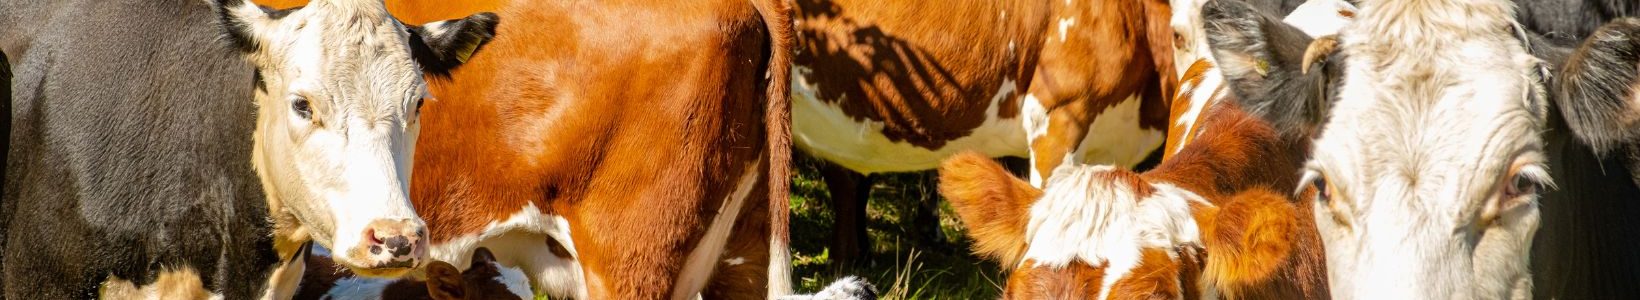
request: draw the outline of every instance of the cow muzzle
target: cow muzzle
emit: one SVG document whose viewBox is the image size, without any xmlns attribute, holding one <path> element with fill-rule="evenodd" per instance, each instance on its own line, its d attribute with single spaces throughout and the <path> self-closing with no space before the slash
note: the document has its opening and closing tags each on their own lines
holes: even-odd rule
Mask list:
<svg viewBox="0 0 1640 300">
<path fill-rule="evenodd" d="M 425 225 L 418 219 L 378 219 L 367 224 L 358 243 L 351 245 L 345 252 L 346 258 L 336 257 L 338 263 L 351 266 L 357 274 L 366 276 L 391 278 L 400 276 L 419 267 L 426 260 L 428 244 Z"/>
</svg>

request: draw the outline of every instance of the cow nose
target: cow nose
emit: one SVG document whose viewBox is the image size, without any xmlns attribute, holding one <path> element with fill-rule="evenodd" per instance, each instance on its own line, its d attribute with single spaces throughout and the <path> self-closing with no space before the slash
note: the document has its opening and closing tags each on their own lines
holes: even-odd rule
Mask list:
<svg viewBox="0 0 1640 300">
<path fill-rule="evenodd" d="M 412 220 L 377 220 L 370 223 L 364 234 L 366 238 L 365 246 L 374 264 L 373 268 L 414 268 L 425 255 L 426 242 L 425 235 L 426 229 L 420 222 Z"/>
</svg>

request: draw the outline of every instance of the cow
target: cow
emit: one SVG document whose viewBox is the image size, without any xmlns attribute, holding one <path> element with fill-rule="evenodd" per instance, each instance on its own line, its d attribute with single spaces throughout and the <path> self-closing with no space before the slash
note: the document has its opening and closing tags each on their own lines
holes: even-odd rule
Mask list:
<svg viewBox="0 0 1640 300">
<path fill-rule="evenodd" d="M 319 0 L 302 9 L 271 11 L 239 0 L 179 1 L 25 1 L 0 3 L 0 50 L 11 64 L 11 128 L 0 222 L 4 225 L 3 296 L 18 299 L 143 295 L 162 297 L 286 298 L 295 286 L 303 264 L 291 260 L 300 244 L 310 241 L 340 250 L 335 262 L 363 275 L 385 277 L 400 276 L 425 263 L 427 235 L 408 198 L 409 166 L 418 126 L 416 106 L 426 97 L 423 75 L 448 73 L 489 38 L 496 20 L 488 14 L 407 28 L 388 15 L 380 1 Z"/>
<path fill-rule="evenodd" d="M 446 82 L 435 80 L 429 90 L 437 97 L 424 108 L 422 142 L 417 145 L 411 199 L 430 229 L 432 258 L 463 266 L 475 247 L 492 249 L 499 263 L 524 269 L 536 293 L 581 299 L 728 298 L 738 299 L 776 297 L 790 293 L 790 268 L 787 241 L 789 146 L 790 9 L 784 1 L 656 1 L 568 2 L 546 1 L 398 1 L 389 8 L 404 20 L 427 20 L 479 10 L 494 11 L 508 22 L 498 28 L 497 38 Z"/>
<path fill-rule="evenodd" d="M 470 264 L 465 270 L 459 271 L 448 262 L 434 261 L 426 266 L 426 280 L 407 278 L 392 279 L 361 277 L 333 263 L 328 250 L 310 245 L 300 253 L 307 265 L 299 288 L 293 299 L 367 300 L 372 299 L 418 299 L 461 300 L 465 299 L 530 300 L 535 298 L 529 287 L 528 279 L 520 269 L 500 265 L 488 249 L 480 247 L 471 255 Z"/>
<path fill-rule="evenodd" d="M 1031 183 L 1043 183 L 1055 167 L 1079 161 L 1132 166 L 1151 158 L 1163 140 L 1168 102 L 1173 86 L 1168 3 L 1161 0 L 1129 1 L 900 1 L 796 0 L 797 56 L 792 67 L 793 139 L 801 151 L 832 164 L 822 171 L 829 188 L 837 227 L 830 251 L 833 259 L 845 265 L 865 249 L 864 195 L 870 184 L 862 174 L 935 169 L 941 160 L 962 150 L 978 151 L 989 156 L 1029 157 Z M 938 11 L 942 17 L 928 18 L 925 13 Z"/>
<path fill-rule="evenodd" d="M 1062 167 L 1041 191 L 1009 175 L 981 154 L 957 155 L 942 166 L 942 192 L 949 198 L 976 241 L 976 251 L 1014 268 L 1006 286 L 1006 299 L 1063 298 L 1199 298 L 1206 297 L 1309 299 L 1329 297 L 1323 252 L 1307 203 L 1295 201 L 1287 192 L 1294 189 L 1318 123 L 1306 114 L 1324 104 L 1336 63 L 1326 62 L 1304 69 L 1303 51 L 1260 54 L 1284 70 L 1310 69 L 1315 72 L 1258 72 L 1248 69 L 1232 69 L 1223 74 L 1224 89 L 1201 85 L 1204 76 L 1219 76 L 1208 56 L 1197 60 L 1182 86 L 1202 87 L 1194 92 L 1214 92 L 1199 114 L 1175 115 L 1199 126 L 1185 135 L 1169 135 L 1172 154 L 1154 169 L 1138 174 L 1109 166 Z M 1327 34 L 1350 19 L 1351 5 L 1336 1 L 1312 1 L 1298 10 L 1284 22 L 1255 11 L 1254 6 L 1235 1 L 1206 2 L 1201 13 L 1174 30 L 1200 33 L 1219 57 L 1247 56 L 1250 44 L 1263 38 L 1308 45 L 1311 34 Z M 1248 29 L 1261 30 L 1255 34 L 1236 34 Z M 1192 94 L 1181 89 L 1179 100 Z"/>
<path fill-rule="evenodd" d="M 1195 140 L 1154 169 L 1140 174 L 1110 166 L 1078 165 L 1058 168 L 1044 189 L 1036 189 L 981 154 L 964 153 L 947 160 L 941 168 L 941 193 L 948 198 L 975 242 L 975 251 L 999 262 L 1011 270 L 1004 292 L 1005 299 L 1195 299 L 1218 294 L 1231 298 L 1315 299 L 1327 297 L 1326 274 L 1318 235 L 1306 216 L 1309 208 L 1277 191 L 1295 186 L 1307 140 L 1299 133 L 1284 133 L 1245 111 L 1234 97 L 1209 107 L 1200 123 L 1203 129 Z"/>
<path fill-rule="evenodd" d="M 1338 298 L 1529 298 L 1533 282 L 1527 270 L 1528 256 L 1539 221 L 1538 190 L 1552 185 L 1542 138 L 1547 110 L 1544 64 L 1527 51 L 1524 29 L 1514 22 L 1514 5 L 1506 0 L 1460 1 L 1435 0 L 1414 2 L 1370 1 L 1362 2 L 1359 16 L 1335 37 L 1322 38 L 1309 46 L 1253 38 L 1242 55 L 1215 55 L 1226 73 L 1280 74 L 1303 71 L 1308 65 L 1289 66 L 1287 57 L 1303 56 L 1303 62 L 1319 56 L 1340 69 L 1323 109 L 1311 110 L 1299 119 L 1322 120 L 1299 187 L 1313 207 L 1315 221 L 1324 245 L 1332 295 Z M 1258 29 L 1244 25 L 1237 33 L 1252 36 Z"/>
<path fill-rule="evenodd" d="M 1554 179 L 1556 188 L 1542 191 L 1535 208 L 1541 217 L 1540 227 L 1530 246 L 1530 281 L 1516 280 L 1521 289 L 1530 288 L 1535 298 L 1611 298 L 1616 299 L 1636 297 L 1640 291 L 1630 283 L 1640 277 L 1640 262 L 1624 250 L 1640 246 L 1634 239 L 1640 232 L 1626 225 L 1627 216 L 1640 211 L 1633 199 L 1640 191 L 1635 182 L 1636 159 L 1632 157 L 1634 137 L 1623 133 L 1635 128 L 1614 114 L 1633 110 L 1623 104 L 1631 95 L 1626 88 L 1636 82 L 1633 70 L 1640 58 L 1633 55 L 1636 48 L 1627 37 L 1640 33 L 1636 21 L 1626 20 L 1608 25 L 1575 50 L 1560 47 L 1559 42 L 1530 33 L 1521 33 L 1528 52 L 1545 61 L 1536 67 L 1539 73 L 1529 73 L 1526 77 L 1536 79 L 1546 87 L 1537 89 L 1553 99 L 1546 104 L 1547 113 L 1540 130 L 1513 133 L 1500 139 L 1527 139 L 1529 135 L 1541 135 L 1548 170 L 1543 175 Z M 1538 188 L 1530 181 L 1517 181 L 1508 182 L 1515 193 Z M 1531 7 L 1522 7 L 1521 19 L 1529 19 Z M 1355 278 L 1333 277 L 1335 281 L 1355 282 Z M 1527 296 L 1523 291 L 1514 291 L 1514 296 Z M 1380 34 L 1376 30 L 1359 34 Z M 1394 282 L 1413 282 L 1402 278 Z M 1280 47 L 1304 47 L 1299 44 Z M 1320 222 L 1334 221 L 1323 217 Z M 1371 293 L 1363 290 L 1355 295 Z M 1457 286 L 1459 293 L 1466 287 Z M 1518 246 L 1507 250 L 1519 251 Z"/>
</svg>

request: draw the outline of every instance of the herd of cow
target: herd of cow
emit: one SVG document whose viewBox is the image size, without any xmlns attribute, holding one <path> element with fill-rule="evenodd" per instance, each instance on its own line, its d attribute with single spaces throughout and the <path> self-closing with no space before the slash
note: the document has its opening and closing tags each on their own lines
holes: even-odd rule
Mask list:
<svg viewBox="0 0 1640 300">
<path fill-rule="evenodd" d="M 840 229 L 833 246 L 845 254 L 861 247 L 859 174 L 939 169 L 939 192 L 951 201 L 979 253 L 1009 268 L 1005 299 L 1070 298 L 1501 298 L 1640 299 L 1640 159 L 1640 18 L 1640 5 L 1627 0 L 1165 0 L 899 1 L 865 0 L 544 1 L 312 0 L 0 0 L 0 88 L 5 172 L 0 211 L 0 298 L 319 299 L 635 299 L 870 298 L 870 284 L 848 277 L 813 295 L 792 295 L 787 232 L 790 154 L 795 149 L 832 163 Z M 1028 157 L 1030 170 L 1021 179 L 991 158 Z"/>
</svg>

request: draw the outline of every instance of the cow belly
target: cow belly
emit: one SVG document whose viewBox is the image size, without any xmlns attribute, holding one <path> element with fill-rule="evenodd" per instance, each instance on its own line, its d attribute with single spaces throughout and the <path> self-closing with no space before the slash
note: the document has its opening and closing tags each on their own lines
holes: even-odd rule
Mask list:
<svg viewBox="0 0 1640 300">
<path fill-rule="evenodd" d="M 961 151 L 976 151 L 992 157 L 1009 156 L 1025 157 L 1028 153 L 1024 129 L 1018 118 L 998 118 L 998 112 L 1007 95 L 1015 95 L 1018 87 L 1011 80 L 1003 84 L 985 112 L 986 120 L 968 135 L 948 142 L 938 149 L 925 148 L 902 141 L 894 141 L 884 135 L 882 122 L 854 118 L 846 114 L 838 104 L 827 103 L 818 97 L 818 86 L 801 77 L 808 71 L 798 67 L 793 76 L 792 93 L 793 99 L 792 132 L 794 143 L 805 152 L 861 173 L 900 172 L 934 169 L 942 159 Z M 939 120 L 924 120 L 925 124 L 939 122 Z"/>
<path fill-rule="evenodd" d="M 568 221 L 560 216 L 544 214 L 532 203 L 526 205 L 506 219 L 493 222 L 482 231 L 453 239 L 432 246 L 429 253 L 432 259 L 448 262 L 457 266 L 468 266 L 474 250 L 480 247 L 489 248 L 501 265 L 519 267 L 529 278 L 535 292 L 549 295 L 555 298 L 587 299 L 588 293 L 582 268 L 575 258 L 574 241 L 570 238 Z"/>
</svg>

